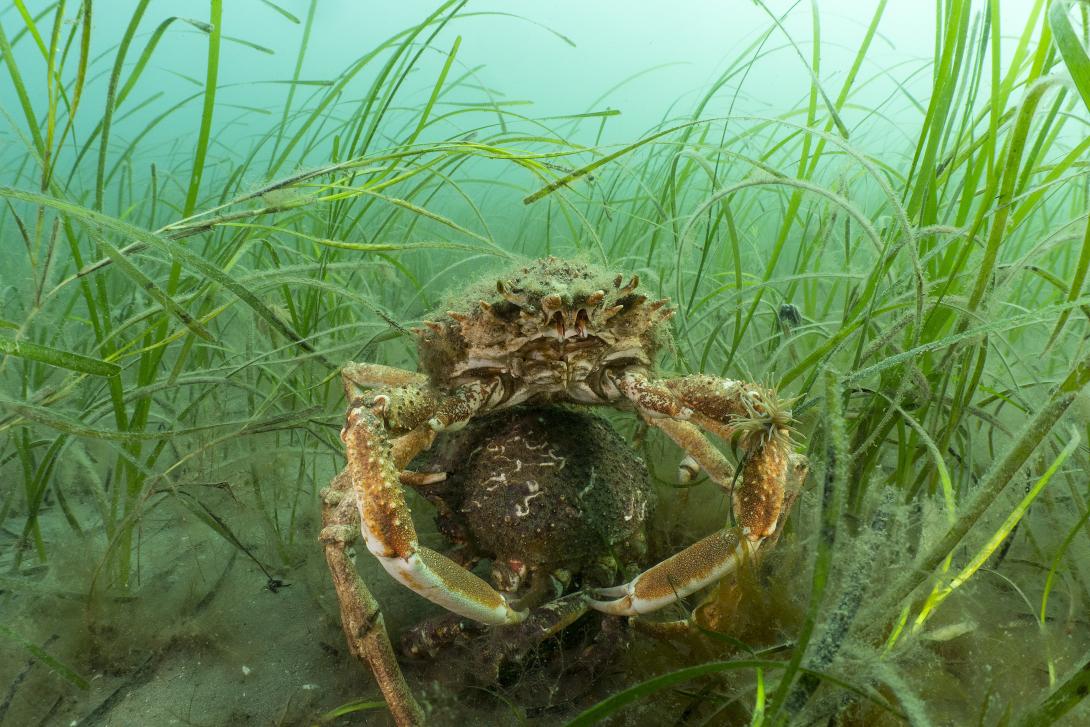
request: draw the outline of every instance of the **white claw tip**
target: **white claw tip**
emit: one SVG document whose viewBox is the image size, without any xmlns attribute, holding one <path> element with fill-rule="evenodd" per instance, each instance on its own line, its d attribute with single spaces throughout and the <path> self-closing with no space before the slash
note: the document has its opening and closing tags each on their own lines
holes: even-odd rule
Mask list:
<svg viewBox="0 0 1090 727">
<path fill-rule="evenodd" d="M 631 593 L 630 584 L 626 583 L 617 586 L 605 588 L 599 588 L 593 589 L 593 596 L 600 597 L 613 598 L 628 595 Z"/>
<path fill-rule="evenodd" d="M 602 601 L 592 600 L 588 601 L 588 606 L 593 609 L 614 616 L 637 616 L 638 612 L 634 609 L 631 597 L 627 596 L 623 598 L 607 601 Z"/>
<path fill-rule="evenodd" d="M 689 484 L 695 479 L 699 472 L 700 467 L 696 460 L 690 456 L 686 456 L 680 463 L 678 469 L 678 479 L 681 484 Z"/>
</svg>

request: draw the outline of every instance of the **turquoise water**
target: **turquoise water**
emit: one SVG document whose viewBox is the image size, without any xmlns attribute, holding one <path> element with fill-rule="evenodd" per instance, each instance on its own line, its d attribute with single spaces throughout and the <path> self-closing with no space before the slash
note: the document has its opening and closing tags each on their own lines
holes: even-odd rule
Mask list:
<svg viewBox="0 0 1090 727">
<path fill-rule="evenodd" d="M 1083 724 L 1089 635 L 1086 361 L 1090 81 L 1085 2 L 952 1 L 584 3 L 396 3 L 301 0 L 67 2 L 12 2 L 0 10 L 0 725 L 387 724 L 424 714 L 429 724 Z M 465 435 L 445 434 L 408 468 L 449 478 L 402 489 L 422 545 L 446 553 L 556 627 L 544 638 L 525 627 L 454 626 L 442 609 L 389 577 L 358 539 L 346 545 L 346 573 L 359 573 L 384 617 L 367 648 L 390 641 L 411 694 L 390 708 L 369 668 L 353 656 L 327 560 L 334 534 L 356 539 L 353 487 L 339 516 L 324 489 L 345 466 L 343 364 L 352 361 L 432 373 L 429 381 L 394 377 L 446 396 L 460 383 L 427 364 L 438 343 L 466 341 L 459 315 L 505 321 L 501 359 L 475 368 L 510 394 L 554 348 L 518 338 L 517 312 L 538 316 L 550 291 L 561 295 L 570 352 L 582 350 L 581 305 L 592 333 L 607 325 L 588 298 L 598 284 L 621 321 L 666 298 L 653 332 L 617 345 L 627 366 L 676 393 L 683 376 L 709 375 L 699 392 L 757 391 L 702 419 L 704 399 L 667 416 L 700 424 L 708 439 L 617 389 L 620 365 L 567 398 L 538 394 L 531 403 L 577 407 L 606 418 L 583 443 L 481 410 Z M 753 488 L 789 502 L 753 559 L 700 588 L 655 613 L 635 620 L 583 611 L 581 593 L 624 582 L 707 535 L 751 526 Z M 571 469 L 550 480 L 552 460 L 518 460 L 508 498 L 470 506 L 499 465 L 476 452 L 518 447 L 520 427 Z M 520 512 L 545 503 L 533 528 L 561 522 L 570 539 L 520 531 Z M 567 433 L 588 425 L 563 407 L 539 415 Z M 762 474 L 775 440 L 796 474 Z M 550 273 L 528 285 L 519 270 L 548 255 Z M 585 291 L 574 272 L 601 271 Z M 349 528 L 323 531 L 323 512 Z"/>
</svg>

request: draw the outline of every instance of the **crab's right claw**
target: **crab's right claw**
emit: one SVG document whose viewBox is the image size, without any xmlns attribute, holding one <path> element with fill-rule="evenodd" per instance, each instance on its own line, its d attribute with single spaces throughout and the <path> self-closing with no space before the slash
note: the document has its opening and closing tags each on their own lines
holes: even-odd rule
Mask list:
<svg viewBox="0 0 1090 727">
<path fill-rule="evenodd" d="M 692 483 L 700 474 L 700 466 L 697 460 L 690 455 L 686 454 L 678 465 L 677 480 L 678 484 L 685 485 Z"/>
<path fill-rule="evenodd" d="M 593 590 L 593 596 L 611 598 L 611 600 L 590 600 L 589 607 L 615 616 L 634 616 L 658 610 L 715 582 L 734 570 L 742 560 L 748 557 L 760 542 L 754 543 L 742 536 L 737 528 L 729 528 L 712 534 L 640 574 L 630 582 L 616 587 Z"/>
<path fill-rule="evenodd" d="M 360 515 L 361 530 L 368 549 L 391 576 L 417 593 L 459 615 L 487 624 L 509 624 L 523 621 L 527 612 L 512 609 L 502 595 L 483 580 L 448 558 L 419 544 L 411 516 L 399 484 L 399 461 L 408 458 L 413 448 L 406 446 L 403 453 L 389 441 L 384 424 L 370 403 L 359 400 L 349 410 L 342 436 L 347 452 L 348 470 Z M 430 440 L 421 437 L 419 444 Z"/>
</svg>

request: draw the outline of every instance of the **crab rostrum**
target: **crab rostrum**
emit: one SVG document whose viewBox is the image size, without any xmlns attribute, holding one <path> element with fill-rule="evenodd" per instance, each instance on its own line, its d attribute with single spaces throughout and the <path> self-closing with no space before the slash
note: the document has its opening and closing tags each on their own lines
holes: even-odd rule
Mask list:
<svg viewBox="0 0 1090 727">
<path fill-rule="evenodd" d="M 602 405 L 632 411 L 677 443 L 687 454 L 682 470 L 689 477 L 697 466 L 732 495 L 736 526 L 725 522 L 724 527 L 620 585 L 593 589 L 591 598 L 578 604 L 623 617 L 653 612 L 720 579 L 777 529 L 784 503 L 785 483 L 804 469 L 790 445 L 790 413 L 772 390 L 754 384 L 704 375 L 662 377 L 655 370 L 656 353 L 670 340 L 667 322 L 674 312 L 666 299 L 650 301 L 638 291 L 639 278 L 608 274 L 587 264 L 551 257 L 532 262 L 474 287 L 448 301 L 449 310 L 417 328 L 420 373 L 360 362 L 346 365 L 341 372 L 350 403 L 342 435 L 349 465 L 327 492 L 324 538 L 349 640 L 355 653 L 370 663 L 400 722 L 413 722 L 410 707 L 399 711 L 394 702 L 407 692 L 390 654 L 376 606 L 342 554 L 356 521 L 370 551 L 390 575 L 424 597 L 461 616 L 486 624 L 515 624 L 527 618 L 528 610 L 500 593 L 511 588 L 502 576 L 521 580 L 536 545 L 548 550 L 546 533 L 536 543 L 533 528 L 519 529 L 516 549 L 491 545 L 500 574 L 495 588 L 455 560 L 419 544 L 401 485 L 426 489 L 444 480 L 446 474 L 406 470 L 411 460 L 431 446 L 438 432 L 457 430 L 475 418 L 524 404 Z M 474 511 L 471 501 L 461 503 L 462 520 L 502 531 L 507 512 Z M 741 477 L 705 433 L 737 441 L 743 452 Z M 525 508 L 547 494 L 526 491 Z M 512 481 L 513 473 L 505 484 L 527 489 L 527 483 Z"/>
</svg>

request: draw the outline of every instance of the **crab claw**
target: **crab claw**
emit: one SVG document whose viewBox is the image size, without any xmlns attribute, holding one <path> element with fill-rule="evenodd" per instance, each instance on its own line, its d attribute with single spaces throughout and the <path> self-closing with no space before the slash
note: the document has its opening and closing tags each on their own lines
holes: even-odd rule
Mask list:
<svg viewBox="0 0 1090 727">
<path fill-rule="evenodd" d="M 690 454 L 686 454 L 679 464 L 677 478 L 679 484 L 688 484 L 694 481 L 700 472 L 700 465 L 696 459 Z"/>
<path fill-rule="evenodd" d="M 616 616 L 634 616 L 659 610 L 717 581 L 735 569 L 740 562 L 751 554 L 760 541 L 752 542 L 735 528 L 721 530 L 697 542 L 668 559 L 645 571 L 626 584 L 592 591 L 592 596 L 608 598 L 612 600 L 591 600 L 588 605 L 593 609 Z"/>
<path fill-rule="evenodd" d="M 380 418 L 367 406 L 358 406 L 349 409 L 342 438 L 346 445 L 348 464 L 347 470 L 360 518 L 360 528 L 368 550 L 391 576 L 422 596 L 455 613 L 482 623 L 495 624 L 512 624 L 524 620 L 527 614 L 512 608 L 504 597 L 482 579 L 452 560 L 419 544 L 411 514 L 399 486 L 398 459 L 405 459 L 409 454 L 396 451 Z M 417 443 L 430 442 L 431 433 L 421 430 Z"/>
</svg>

